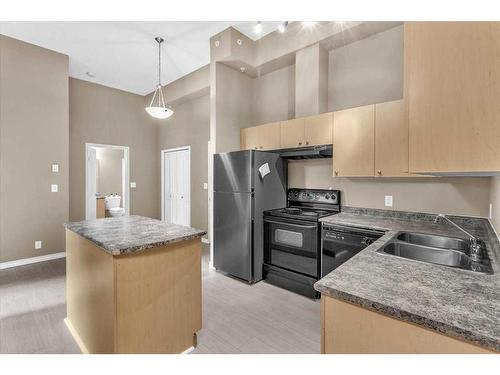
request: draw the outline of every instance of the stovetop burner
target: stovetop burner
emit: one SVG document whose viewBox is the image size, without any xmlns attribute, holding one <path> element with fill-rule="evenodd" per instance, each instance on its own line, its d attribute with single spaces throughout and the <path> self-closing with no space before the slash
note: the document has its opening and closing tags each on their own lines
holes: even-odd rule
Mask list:
<svg viewBox="0 0 500 375">
<path fill-rule="evenodd" d="M 300 220 L 317 221 L 321 218 L 327 216 L 340 212 L 340 191 L 336 190 L 302 189 L 289 189 L 288 194 L 287 207 L 279 208 L 267 211 L 263 214 L 274 216 Z"/>
</svg>

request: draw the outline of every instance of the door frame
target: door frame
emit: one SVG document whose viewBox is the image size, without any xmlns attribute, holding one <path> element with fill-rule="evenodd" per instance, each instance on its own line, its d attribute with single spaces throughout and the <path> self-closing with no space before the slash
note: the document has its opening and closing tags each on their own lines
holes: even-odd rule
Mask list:
<svg viewBox="0 0 500 375">
<path fill-rule="evenodd" d="M 164 158 L 167 153 L 177 152 L 182 151 L 189 151 L 189 161 L 187 171 L 187 179 L 189 187 L 188 217 L 188 226 L 191 226 L 191 146 L 191 145 L 161 150 L 160 154 L 161 162 L 161 220 L 165 222 L 165 173 L 164 169 L 165 165 Z"/>
<path fill-rule="evenodd" d="M 88 192 L 87 185 L 88 176 L 89 172 L 88 167 L 88 162 L 89 152 L 90 148 L 105 148 L 118 149 L 123 150 L 124 154 L 125 164 L 125 173 L 122 177 L 123 194 L 122 198 L 126 216 L 130 215 L 130 148 L 127 146 L 114 145 L 91 143 L 86 142 L 85 145 L 85 219 L 87 219 L 87 215 L 89 210 L 88 205 L 88 201 L 87 196 Z"/>
</svg>

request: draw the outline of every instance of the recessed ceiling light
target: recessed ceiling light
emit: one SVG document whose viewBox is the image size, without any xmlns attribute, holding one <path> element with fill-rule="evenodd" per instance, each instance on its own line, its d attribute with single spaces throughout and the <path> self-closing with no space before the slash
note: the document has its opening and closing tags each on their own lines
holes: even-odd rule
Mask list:
<svg viewBox="0 0 500 375">
<path fill-rule="evenodd" d="M 95 77 L 95 74 L 91 72 L 87 71 L 86 74 L 88 77 L 93 78 Z"/>
<path fill-rule="evenodd" d="M 257 34 L 261 34 L 263 30 L 263 27 L 261 21 L 257 21 L 257 22 L 254 28 L 254 32 Z"/>
<path fill-rule="evenodd" d="M 288 26 L 288 21 L 284 21 L 283 23 L 278 26 L 278 31 L 282 33 L 284 33 L 286 30 Z"/>
</svg>

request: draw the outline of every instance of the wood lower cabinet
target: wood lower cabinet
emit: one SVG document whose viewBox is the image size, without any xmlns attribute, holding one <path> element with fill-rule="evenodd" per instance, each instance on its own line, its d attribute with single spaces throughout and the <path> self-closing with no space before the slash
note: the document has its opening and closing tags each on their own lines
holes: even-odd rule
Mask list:
<svg viewBox="0 0 500 375">
<path fill-rule="evenodd" d="M 281 122 L 281 148 L 305 147 L 305 118 L 300 118 L 298 119 L 294 119 Z"/>
<path fill-rule="evenodd" d="M 245 128 L 241 130 L 241 149 L 271 150 L 277 149 L 281 148 L 281 132 L 280 123 L 276 122 L 253 127 Z"/>
<path fill-rule="evenodd" d="M 334 152 L 333 161 L 333 170 L 334 176 L 356 177 L 365 176 L 373 176 L 375 163 L 375 105 L 365 106 L 334 112 L 333 117 L 333 148 Z"/>
<path fill-rule="evenodd" d="M 83 353 L 180 353 L 196 345 L 196 334 L 202 327 L 201 254 L 201 239 L 182 241 L 153 248 L 140 252 L 115 256 L 105 251 L 87 239 L 66 229 L 66 296 L 67 312 L 66 325 Z"/>
<path fill-rule="evenodd" d="M 375 177 L 408 177 L 408 125 L 404 100 L 375 104 Z"/>
<path fill-rule="evenodd" d="M 321 350 L 323 354 L 466 354 L 497 353 L 484 348 L 458 339 L 443 335 L 435 331 L 382 314 L 339 300 L 323 295 L 321 299 Z"/>
<path fill-rule="evenodd" d="M 411 22 L 405 24 L 404 36 L 405 42 L 405 95 L 408 99 L 409 113 L 409 166 L 411 172 L 427 172 L 442 173 L 500 171 L 500 22 Z"/>
<path fill-rule="evenodd" d="M 306 146 L 325 145 L 333 143 L 333 113 L 331 112 L 305 118 L 304 129 L 304 138 Z"/>
</svg>

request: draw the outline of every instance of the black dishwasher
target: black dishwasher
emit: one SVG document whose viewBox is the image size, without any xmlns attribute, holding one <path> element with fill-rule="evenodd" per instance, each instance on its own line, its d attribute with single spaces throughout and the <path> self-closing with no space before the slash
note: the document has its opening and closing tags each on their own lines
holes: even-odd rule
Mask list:
<svg viewBox="0 0 500 375">
<path fill-rule="evenodd" d="M 322 231 L 321 266 L 321 276 L 322 278 L 356 254 L 384 235 L 383 231 L 374 230 L 337 225 L 323 224 Z"/>
</svg>

